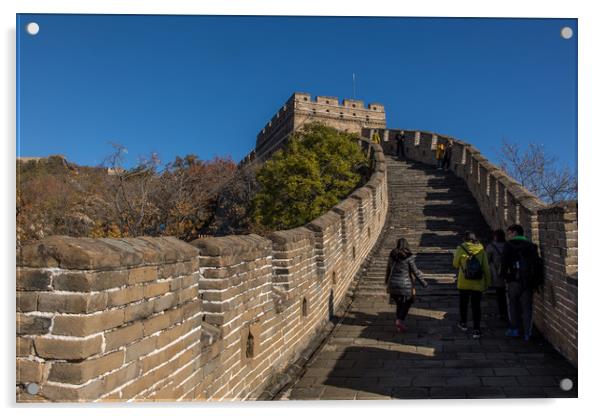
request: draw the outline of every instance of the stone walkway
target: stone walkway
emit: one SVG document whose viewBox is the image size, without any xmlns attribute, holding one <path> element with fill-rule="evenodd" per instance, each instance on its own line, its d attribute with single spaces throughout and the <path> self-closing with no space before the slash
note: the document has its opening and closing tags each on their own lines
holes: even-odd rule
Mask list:
<svg viewBox="0 0 602 416">
<path fill-rule="evenodd" d="M 368 266 L 360 278 L 351 306 L 330 337 L 310 360 L 301 378 L 279 397 L 284 400 L 471 398 L 577 397 L 577 370 L 543 340 L 508 339 L 503 335 L 506 327 L 496 316 L 497 308 L 493 294 L 487 293 L 483 299 L 482 339 L 474 340 L 456 327 L 459 317 L 457 293 L 452 282 L 451 256 L 460 232 L 469 227 L 483 238 L 489 232 L 469 191 L 461 181 L 451 175 L 420 164 L 399 161 L 388 158 L 390 209 L 385 229 L 370 258 Z M 418 264 L 431 284 L 427 289 L 419 290 L 419 296 L 406 321 L 410 331 L 398 335 L 394 330 L 394 306 L 389 304 L 383 285 L 387 256 L 399 236 L 407 236 L 418 255 Z M 559 387 L 560 379 L 570 378 L 576 385 L 567 393 Z"/>
</svg>

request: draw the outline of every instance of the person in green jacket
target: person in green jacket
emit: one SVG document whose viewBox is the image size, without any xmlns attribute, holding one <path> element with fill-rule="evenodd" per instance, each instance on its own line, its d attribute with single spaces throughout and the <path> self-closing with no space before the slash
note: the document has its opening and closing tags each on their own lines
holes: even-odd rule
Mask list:
<svg viewBox="0 0 602 416">
<path fill-rule="evenodd" d="M 460 321 L 457 326 L 463 331 L 467 331 L 467 318 L 468 304 L 471 303 L 472 310 L 473 326 L 474 327 L 472 335 L 473 339 L 479 339 L 481 335 L 480 325 L 481 315 L 481 301 L 482 293 L 491 285 L 491 275 L 487 256 L 483 246 L 477 239 L 474 233 L 466 230 L 464 238 L 464 243 L 457 247 L 453 260 L 453 266 L 459 269 L 457 280 L 457 285 L 460 297 Z M 480 270 L 475 273 L 475 263 L 469 260 L 474 257 L 480 266 Z"/>
</svg>

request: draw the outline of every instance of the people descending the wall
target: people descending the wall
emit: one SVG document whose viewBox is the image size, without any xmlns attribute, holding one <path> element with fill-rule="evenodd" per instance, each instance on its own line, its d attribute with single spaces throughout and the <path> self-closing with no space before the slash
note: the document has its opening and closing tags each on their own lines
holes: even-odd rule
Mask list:
<svg viewBox="0 0 602 416">
<path fill-rule="evenodd" d="M 390 296 L 390 302 L 396 304 L 396 314 L 395 327 L 397 332 L 405 332 L 407 328 L 404 322 L 411 305 L 415 301 L 416 295 L 416 287 L 415 282 L 418 281 L 423 287 L 427 287 L 428 283 L 422 278 L 422 273 L 417 267 L 415 263 L 415 256 L 411 251 L 408 241 L 404 238 L 400 238 L 397 242 L 396 248 L 390 252 L 385 279 L 385 283 L 387 287 L 387 292 Z"/>
<path fill-rule="evenodd" d="M 468 320 L 468 305 L 471 304 L 473 325 L 472 338 L 478 340 L 481 336 L 481 330 L 480 326 L 481 318 L 481 300 L 483 292 L 491 285 L 491 275 L 488 260 L 483 246 L 477 239 L 475 234 L 471 231 L 466 231 L 464 237 L 464 243 L 458 246 L 455 252 L 452 263 L 455 268 L 459 269 L 457 279 L 457 287 L 459 292 L 460 321 L 457 326 L 464 332 L 468 330 L 467 324 Z"/>
<path fill-rule="evenodd" d="M 442 170 L 444 153 L 445 151 L 445 145 L 442 143 L 438 143 L 437 142 L 435 155 L 437 163 L 437 170 Z"/>
<path fill-rule="evenodd" d="M 505 232 L 500 229 L 494 231 L 492 241 L 486 248 L 487 257 L 489 262 L 492 279 L 492 286 L 495 290 L 499 313 L 498 316 L 501 321 L 508 322 L 508 317 L 507 294 L 506 283 L 501 272 L 501 265 L 502 255 L 505 244 Z"/>
<path fill-rule="evenodd" d="M 509 327 L 505 334 L 510 337 L 521 337 L 521 323 L 522 325 L 522 336 L 525 341 L 529 341 L 532 335 L 532 325 L 533 293 L 543 285 L 543 262 L 538 253 L 538 247 L 525 237 L 523 227 L 517 223 L 507 228 L 508 240 L 505 244 L 502 255 L 501 272 L 504 279 L 507 283 L 508 290 L 509 318 Z"/>
<path fill-rule="evenodd" d="M 443 158 L 442 167 L 445 170 L 449 170 L 452 155 L 453 141 L 450 139 L 448 139 L 444 146 Z"/>
</svg>

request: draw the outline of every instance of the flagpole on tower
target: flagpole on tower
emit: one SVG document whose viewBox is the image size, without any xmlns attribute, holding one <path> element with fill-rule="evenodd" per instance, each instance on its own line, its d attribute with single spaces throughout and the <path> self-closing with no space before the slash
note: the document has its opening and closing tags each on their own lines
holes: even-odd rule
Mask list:
<svg viewBox="0 0 602 416">
<path fill-rule="evenodd" d="M 356 99 L 356 80 L 355 73 L 352 74 L 353 91 L 353 98 Z"/>
</svg>

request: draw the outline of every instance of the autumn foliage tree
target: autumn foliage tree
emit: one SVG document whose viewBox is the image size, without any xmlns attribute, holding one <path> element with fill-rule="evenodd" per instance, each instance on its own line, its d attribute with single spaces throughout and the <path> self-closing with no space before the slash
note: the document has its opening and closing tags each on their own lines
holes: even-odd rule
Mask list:
<svg viewBox="0 0 602 416">
<path fill-rule="evenodd" d="M 284 148 L 276 152 L 263 166 L 257 174 L 259 189 L 253 200 L 253 217 L 256 224 L 271 229 L 288 229 L 305 224 L 323 214 L 351 192 L 360 184 L 362 177 L 360 173 L 368 164 L 367 158 L 358 145 L 358 137 L 318 123 L 312 123 L 295 133 Z"/>
<path fill-rule="evenodd" d="M 100 167 L 84 167 L 68 163 L 63 157 L 57 156 L 35 160 L 18 160 L 17 165 L 17 245 L 51 235 L 62 235 L 96 237 L 120 237 L 172 235 L 185 240 L 191 240 L 209 231 L 214 218 L 216 206 L 222 186 L 231 180 L 237 170 L 236 164 L 229 158 L 215 158 L 204 162 L 194 155 L 179 157 L 163 167 L 157 155 L 152 154 L 131 168 L 124 168 L 125 147 L 114 143 L 113 151 Z"/>
</svg>

